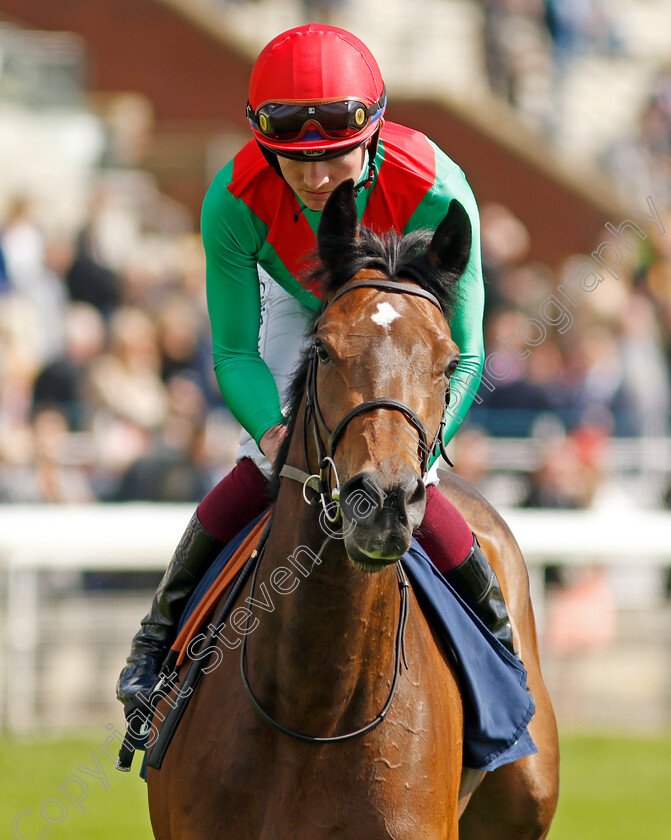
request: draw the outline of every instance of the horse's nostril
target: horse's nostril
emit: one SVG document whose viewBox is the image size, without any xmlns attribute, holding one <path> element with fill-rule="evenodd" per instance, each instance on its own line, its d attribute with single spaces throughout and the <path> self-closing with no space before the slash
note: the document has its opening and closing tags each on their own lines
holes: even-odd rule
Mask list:
<svg viewBox="0 0 671 840">
<path fill-rule="evenodd" d="M 416 484 L 408 496 L 408 506 L 412 505 L 425 504 L 426 500 L 426 488 L 423 481 L 418 477 Z"/>
<path fill-rule="evenodd" d="M 381 509 L 384 504 L 384 495 L 378 483 L 373 480 L 375 474 L 359 473 L 347 481 L 341 489 L 340 504 L 345 516 L 351 521 L 361 524 L 365 524 L 375 512 Z"/>
<path fill-rule="evenodd" d="M 426 488 L 422 479 L 418 477 L 417 482 L 415 487 L 409 495 L 406 508 L 408 519 L 408 525 L 413 531 L 420 526 L 423 519 L 426 507 Z"/>
<path fill-rule="evenodd" d="M 347 481 L 341 489 L 341 507 L 347 519 L 363 526 L 373 527 L 380 522 L 381 517 L 395 519 L 402 526 L 407 526 L 412 529 L 418 526 L 423 517 L 426 498 L 425 486 L 419 476 L 415 476 L 413 481 L 393 482 L 381 479 L 379 472 L 371 472 L 358 474 Z"/>
</svg>

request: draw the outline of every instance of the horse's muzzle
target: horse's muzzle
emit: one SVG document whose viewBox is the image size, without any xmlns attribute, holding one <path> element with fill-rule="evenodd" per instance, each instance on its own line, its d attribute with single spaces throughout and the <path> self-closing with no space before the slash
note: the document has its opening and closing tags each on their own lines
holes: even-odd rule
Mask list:
<svg viewBox="0 0 671 840">
<path fill-rule="evenodd" d="M 375 571 L 396 561 L 409 549 L 413 532 L 423 521 L 426 503 L 426 489 L 420 477 L 413 472 L 399 480 L 389 479 L 378 471 L 360 473 L 347 480 L 341 489 L 340 504 L 344 522 L 345 544 L 348 555 L 357 567 L 365 571 Z"/>
</svg>

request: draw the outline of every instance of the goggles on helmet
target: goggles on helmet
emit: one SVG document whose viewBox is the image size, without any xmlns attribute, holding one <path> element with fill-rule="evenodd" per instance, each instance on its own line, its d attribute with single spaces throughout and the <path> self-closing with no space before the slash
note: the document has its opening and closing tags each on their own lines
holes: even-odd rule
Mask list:
<svg viewBox="0 0 671 840">
<path fill-rule="evenodd" d="M 340 141 L 350 139 L 356 140 L 357 136 L 366 130 L 370 124 L 381 117 L 386 105 L 386 90 L 383 91 L 379 99 L 370 106 L 359 100 L 353 99 L 304 103 L 298 102 L 265 102 L 254 111 L 248 102 L 247 107 L 247 116 L 252 126 L 266 138 L 279 143 L 323 138 Z"/>
</svg>

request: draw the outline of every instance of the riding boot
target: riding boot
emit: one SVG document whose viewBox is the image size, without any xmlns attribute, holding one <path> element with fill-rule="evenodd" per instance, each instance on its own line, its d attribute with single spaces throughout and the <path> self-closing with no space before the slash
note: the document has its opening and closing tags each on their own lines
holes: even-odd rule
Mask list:
<svg viewBox="0 0 671 840">
<path fill-rule="evenodd" d="M 444 575 L 447 580 L 492 633 L 514 656 L 520 657 L 514 646 L 511 622 L 496 574 L 482 551 L 476 537 L 469 554 L 461 564 Z"/>
<path fill-rule="evenodd" d="M 214 537 L 203 527 L 195 512 L 182 537 L 154 596 L 149 613 L 142 620 L 140 629 L 133 639 L 130 654 L 118 680 L 116 690 L 118 699 L 125 704 L 138 693 L 148 694 L 156 683 L 160 668 L 176 635 L 177 625 L 188 600 L 201 578 L 224 546 L 222 542 Z"/>
</svg>

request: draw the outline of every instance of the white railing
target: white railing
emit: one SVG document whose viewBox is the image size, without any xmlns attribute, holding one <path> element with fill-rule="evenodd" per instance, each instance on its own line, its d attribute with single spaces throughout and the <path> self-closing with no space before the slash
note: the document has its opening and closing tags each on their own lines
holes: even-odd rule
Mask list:
<svg viewBox="0 0 671 840">
<path fill-rule="evenodd" d="M 0 576 L 4 578 L 5 602 L 0 610 L 4 615 L 4 642 L 0 652 L 0 724 L 19 732 L 35 725 L 38 672 L 38 622 L 41 606 L 40 578 L 44 573 L 73 571 L 158 570 L 164 568 L 193 511 L 193 505 L 124 504 L 79 506 L 5 506 L 0 509 Z M 671 512 L 637 510 L 633 508 L 587 512 L 508 509 L 502 512 L 515 535 L 530 568 L 532 591 L 537 614 L 542 616 L 544 592 L 541 569 L 547 565 L 586 565 L 590 564 L 671 567 Z"/>
<path fill-rule="evenodd" d="M 68 569 L 81 570 L 137 570 L 160 569 L 164 567 L 195 508 L 193 504 L 128 503 L 124 504 L 62 505 L 6 505 L 0 508 L 0 566 L 8 571 Z M 671 565 L 671 512 L 637 509 L 633 507 L 593 511 L 504 509 L 501 513 L 510 526 L 529 565 L 584 563 L 589 560 L 615 564 L 633 562 Z"/>
</svg>

